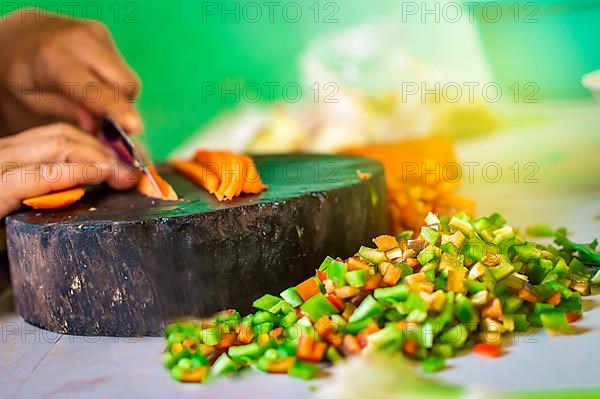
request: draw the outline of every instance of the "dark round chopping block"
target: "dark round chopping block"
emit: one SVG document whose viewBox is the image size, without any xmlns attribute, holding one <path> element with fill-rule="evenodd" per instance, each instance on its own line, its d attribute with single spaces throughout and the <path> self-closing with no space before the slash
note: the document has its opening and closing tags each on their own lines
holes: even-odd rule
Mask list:
<svg viewBox="0 0 600 399">
<path fill-rule="evenodd" d="M 56 332 L 73 334 L 121 336 L 160 335 L 168 322 L 190 316 L 204 317 L 227 308 L 236 308 L 243 312 L 250 310 L 252 301 L 265 293 L 276 294 L 310 276 L 326 255 L 345 257 L 353 254 L 359 247 L 387 230 L 387 208 L 383 170 L 380 164 L 371 160 L 353 157 L 292 155 L 255 157 L 257 165 L 269 190 L 259 195 L 245 196 L 230 202 L 221 203 L 167 167 L 160 168 L 163 175 L 184 199 L 180 202 L 164 202 L 147 198 L 133 191 L 121 193 L 104 188 L 88 192 L 80 203 L 62 211 L 22 211 L 7 218 L 8 249 L 13 289 L 17 311 L 27 322 Z M 371 179 L 358 179 L 357 171 L 371 173 Z"/>
</svg>

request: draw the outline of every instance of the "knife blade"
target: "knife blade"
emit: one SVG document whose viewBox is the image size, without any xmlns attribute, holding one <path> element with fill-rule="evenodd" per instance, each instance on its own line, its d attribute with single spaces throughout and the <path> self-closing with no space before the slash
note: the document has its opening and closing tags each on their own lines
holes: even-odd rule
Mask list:
<svg viewBox="0 0 600 399">
<path fill-rule="evenodd" d="M 121 160 L 126 163 L 133 166 L 145 174 L 157 192 L 161 193 L 159 186 L 147 167 L 152 164 L 145 155 L 117 122 L 108 116 L 101 119 L 101 126 L 102 136 L 105 142 L 114 149 Z"/>
</svg>

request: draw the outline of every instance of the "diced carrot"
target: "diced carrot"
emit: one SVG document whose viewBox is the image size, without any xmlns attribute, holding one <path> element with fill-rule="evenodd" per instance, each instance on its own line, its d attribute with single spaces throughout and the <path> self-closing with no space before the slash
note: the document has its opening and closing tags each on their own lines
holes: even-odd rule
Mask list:
<svg viewBox="0 0 600 399">
<path fill-rule="evenodd" d="M 519 298 L 520 298 L 525 301 L 532 303 L 538 303 L 539 301 L 538 297 L 532 292 L 524 288 L 522 288 L 519 292 Z"/>
<path fill-rule="evenodd" d="M 405 260 L 405 262 L 410 268 L 414 270 L 416 268 L 420 266 L 420 264 L 416 258 L 409 258 Z"/>
<path fill-rule="evenodd" d="M 332 294 L 327 294 L 329 295 L 326 295 L 327 300 L 339 311 L 343 310 L 344 306 L 343 302 L 336 296 Z"/>
<path fill-rule="evenodd" d="M 182 343 L 182 346 L 185 348 L 191 348 L 193 347 L 195 343 L 194 340 L 187 338 L 189 339 L 185 339 Z"/>
<path fill-rule="evenodd" d="M 482 309 L 481 316 L 485 318 L 485 317 L 497 320 L 502 320 L 502 307 L 499 299 L 498 298 L 494 298 L 494 299 L 490 305 Z"/>
<path fill-rule="evenodd" d="M 328 346 L 327 343 L 323 342 L 316 342 L 313 349 L 313 352 L 309 360 L 317 363 L 322 361 Z"/>
<path fill-rule="evenodd" d="M 68 207 L 82 198 L 85 193 L 84 189 L 80 187 L 67 190 L 61 191 L 39 196 L 26 199 L 22 201 L 24 205 L 26 205 L 35 209 L 59 209 Z"/>
<path fill-rule="evenodd" d="M 309 299 L 315 295 L 321 292 L 321 291 L 317 283 L 313 277 L 311 277 L 303 282 L 296 286 L 296 289 L 301 298 L 305 301 Z"/>
<path fill-rule="evenodd" d="M 386 270 L 385 274 L 382 280 L 386 285 L 393 286 L 397 284 L 397 283 L 400 279 L 402 272 L 400 268 L 395 266 L 390 265 Z"/>
<path fill-rule="evenodd" d="M 254 337 L 254 332 L 251 326 L 250 326 L 246 324 L 242 324 L 239 329 L 237 339 L 241 344 L 247 344 L 251 343 Z"/>
<path fill-rule="evenodd" d="M 343 286 L 335 289 L 335 294 L 338 298 L 343 299 L 345 299 L 353 297 L 360 294 L 360 289 L 356 287 L 347 286 Z"/>
<path fill-rule="evenodd" d="M 143 174 L 142 175 L 137 187 L 137 190 L 141 193 L 149 197 L 163 200 L 174 201 L 178 200 L 178 196 L 172 187 L 161 177 L 153 166 L 149 166 L 148 169 L 158 186 L 161 192 L 158 192 L 147 175 Z"/>
<path fill-rule="evenodd" d="M 367 344 L 368 343 L 367 338 L 370 335 L 380 330 L 378 326 L 374 323 L 370 323 L 367 327 L 360 332 L 359 333 L 356 338 L 360 345 L 364 348 Z"/>
<path fill-rule="evenodd" d="M 547 303 L 552 305 L 557 306 L 560 304 L 561 300 L 561 294 L 558 292 L 557 292 L 552 295 L 546 300 Z"/>
<path fill-rule="evenodd" d="M 217 344 L 217 348 L 222 349 L 226 349 L 234 345 L 235 342 L 237 338 L 237 335 L 233 332 L 229 332 L 231 333 L 222 333 L 221 336 L 219 343 Z"/>
<path fill-rule="evenodd" d="M 360 353 L 361 351 L 361 347 L 356 337 L 352 335 L 348 334 L 346 334 L 343 338 L 342 347 L 343 351 L 346 355 L 350 355 Z"/>
<path fill-rule="evenodd" d="M 382 235 L 377 237 L 372 241 L 375 243 L 379 250 L 384 251 L 384 252 L 394 248 L 398 247 L 398 243 L 395 237 L 394 236 L 386 235 Z"/>
<path fill-rule="evenodd" d="M 289 357 L 279 360 L 275 360 L 270 362 L 267 367 L 267 371 L 270 373 L 287 373 L 290 368 L 294 365 L 296 359 L 293 357 Z"/>
<path fill-rule="evenodd" d="M 275 339 L 281 337 L 283 333 L 283 328 L 281 327 L 277 327 L 269 332 L 269 336 L 271 339 Z"/>
<path fill-rule="evenodd" d="M 581 313 L 577 312 L 567 312 L 565 315 L 568 322 L 571 323 L 575 322 L 581 319 L 582 316 Z"/>
<path fill-rule="evenodd" d="M 203 366 L 193 370 L 185 371 L 182 373 L 181 380 L 182 382 L 193 383 L 198 383 L 202 382 L 205 378 L 209 370 L 209 366 Z"/>
<path fill-rule="evenodd" d="M 342 344 L 342 339 L 341 335 L 337 333 L 338 327 L 335 323 L 333 323 L 329 317 L 323 315 L 315 324 L 315 329 L 317 333 L 321 338 L 335 346 Z"/>
<path fill-rule="evenodd" d="M 368 276 L 367 280 L 363 286 L 360 288 L 365 291 L 371 291 L 376 289 L 380 287 L 381 283 L 383 277 L 379 274 L 376 274 Z"/>
<path fill-rule="evenodd" d="M 302 334 L 299 338 L 297 347 L 296 352 L 298 359 L 303 360 L 310 359 L 313 353 L 315 346 L 315 341 L 307 334 Z"/>
<path fill-rule="evenodd" d="M 474 352 L 484 356 L 493 358 L 498 357 L 502 354 L 501 349 L 498 345 L 491 344 L 487 343 L 477 343 L 473 348 Z"/>
<path fill-rule="evenodd" d="M 356 257 L 351 257 L 347 259 L 347 270 L 350 271 L 357 270 L 361 269 L 366 271 L 370 271 L 370 267 L 365 263 L 358 258 Z"/>
<path fill-rule="evenodd" d="M 403 345 L 402 349 L 405 354 L 409 356 L 415 356 L 418 352 L 418 345 L 416 341 L 412 339 L 406 339 Z"/>
<path fill-rule="evenodd" d="M 211 194 L 214 194 L 217 190 L 220 183 L 219 176 L 215 175 L 213 171 L 199 163 L 191 161 L 175 160 L 170 162 L 170 164 L 175 170 L 206 190 Z"/>
</svg>

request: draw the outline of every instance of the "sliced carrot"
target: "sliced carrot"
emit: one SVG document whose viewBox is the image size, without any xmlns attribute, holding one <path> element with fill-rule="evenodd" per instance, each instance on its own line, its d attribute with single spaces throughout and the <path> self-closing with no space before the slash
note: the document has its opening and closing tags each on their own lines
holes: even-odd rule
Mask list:
<svg viewBox="0 0 600 399">
<path fill-rule="evenodd" d="M 378 326 L 374 323 L 371 323 L 357 335 L 357 340 L 361 346 L 362 347 L 364 348 L 367 344 L 368 343 L 367 338 L 370 335 L 380 330 Z"/>
<path fill-rule="evenodd" d="M 366 283 L 360 288 L 365 291 L 371 291 L 376 289 L 380 287 L 382 279 L 382 276 L 379 274 L 376 274 L 368 276 Z"/>
<path fill-rule="evenodd" d="M 254 338 L 254 332 L 251 326 L 250 326 L 246 324 L 242 324 L 240 328 L 238 333 L 237 340 L 242 344 L 247 344 L 251 343 L 253 338 Z"/>
<path fill-rule="evenodd" d="M 313 277 L 312 277 L 302 282 L 296 286 L 297 293 L 301 296 L 301 298 L 305 301 L 316 295 L 321 292 L 321 291 L 317 283 Z"/>
<path fill-rule="evenodd" d="M 360 294 L 360 289 L 355 287 L 347 286 L 341 286 L 343 287 L 336 288 L 334 292 L 338 298 L 343 299 L 351 298 Z"/>
<path fill-rule="evenodd" d="M 552 295 L 546 300 L 547 303 L 552 305 L 557 306 L 560 304 L 561 300 L 561 294 L 558 292 L 557 292 Z"/>
<path fill-rule="evenodd" d="M 218 189 L 220 182 L 219 178 L 213 171 L 202 164 L 191 161 L 175 160 L 170 163 L 175 170 L 191 180 L 205 189 L 211 194 L 214 194 Z"/>
<path fill-rule="evenodd" d="M 295 361 L 295 357 L 289 357 L 279 360 L 275 360 L 270 362 L 267 367 L 267 371 L 270 373 L 287 373 L 290 368 L 294 365 Z"/>
<path fill-rule="evenodd" d="M 23 200 L 23 204 L 24 204 L 35 209 L 59 209 L 68 207 L 82 198 L 85 193 L 85 189 L 80 187 L 70 189 L 30 198 Z"/>
<path fill-rule="evenodd" d="M 199 383 L 203 381 L 208 373 L 210 367 L 206 366 L 202 366 L 194 370 L 185 371 L 182 373 L 181 380 L 182 382 L 195 383 Z"/>
<path fill-rule="evenodd" d="M 412 339 L 406 339 L 403 345 L 403 351 L 406 355 L 411 356 L 415 356 L 418 352 L 418 345 L 416 341 Z"/>
<path fill-rule="evenodd" d="M 361 269 L 366 271 L 370 271 L 370 267 L 365 263 L 358 258 L 356 257 L 351 257 L 347 259 L 347 267 L 348 271 L 358 270 Z"/>
<path fill-rule="evenodd" d="M 138 184 L 137 189 L 139 192 L 149 197 L 164 200 L 173 201 L 177 201 L 178 197 L 176 193 L 172 187 L 159 175 L 154 167 L 150 166 L 148 169 L 158 186 L 161 192 L 158 192 L 147 175 L 143 174 Z"/>
<path fill-rule="evenodd" d="M 269 332 L 269 336 L 271 339 L 275 339 L 281 337 L 283 333 L 283 328 L 281 327 L 277 327 Z"/>
<path fill-rule="evenodd" d="M 298 358 L 302 360 L 310 359 L 314 350 L 315 344 L 316 342 L 307 334 L 302 334 L 299 338 L 297 347 L 296 352 Z"/>
<path fill-rule="evenodd" d="M 375 243 L 379 250 L 383 251 L 387 251 L 394 248 L 398 247 L 398 243 L 395 237 L 388 235 L 382 235 L 372 240 Z"/>
<path fill-rule="evenodd" d="M 346 334 L 343 339 L 342 347 L 345 354 L 348 355 L 356 354 L 361 352 L 361 347 L 356 337 L 352 335 L 348 334 Z"/>
<path fill-rule="evenodd" d="M 234 345 L 235 342 L 237 338 L 237 335 L 233 332 L 229 332 L 231 333 L 225 333 L 221 334 L 221 338 L 217 346 L 220 349 L 226 349 Z"/>
<path fill-rule="evenodd" d="M 385 274 L 382 281 L 386 284 L 390 286 L 393 286 L 397 284 L 397 283 L 400 279 L 402 272 L 400 268 L 392 265 L 390 265 L 386 270 Z"/>
<path fill-rule="evenodd" d="M 243 164 L 243 169 L 247 169 L 244 173 L 244 178 L 242 190 L 244 193 L 251 194 L 257 194 L 268 188 L 262 181 L 255 164 L 253 160 L 249 156 L 243 155 L 239 157 L 241 157 Z"/>
<path fill-rule="evenodd" d="M 342 342 L 341 334 L 337 333 L 338 327 L 335 323 L 334 324 L 328 316 L 324 316 L 319 319 L 315 325 L 315 329 L 317 333 L 321 338 L 335 346 L 339 346 Z"/>
<path fill-rule="evenodd" d="M 495 345 L 487 343 L 477 343 L 473 348 L 474 352 L 484 356 L 494 358 L 498 357 L 502 354 L 501 349 L 498 345 Z"/>
<path fill-rule="evenodd" d="M 497 320 L 502 320 L 503 313 L 502 312 L 502 307 L 499 299 L 498 298 L 494 298 L 494 299 L 490 305 L 482 309 L 481 316 Z"/>
<path fill-rule="evenodd" d="M 323 342 L 316 342 L 314 346 L 313 351 L 309 359 L 306 360 L 308 360 L 316 363 L 321 362 L 324 356 L 328 346 L 327 343 Z"/>
<path fill-rule="evenodd" d="M 537 296 L 532 292 L 524 288 L 522 288 L 519 292 L 519 297 L 523 300 L 531 303 L 535 303 L 539 302 L 539 300 Z"/>
</svg>

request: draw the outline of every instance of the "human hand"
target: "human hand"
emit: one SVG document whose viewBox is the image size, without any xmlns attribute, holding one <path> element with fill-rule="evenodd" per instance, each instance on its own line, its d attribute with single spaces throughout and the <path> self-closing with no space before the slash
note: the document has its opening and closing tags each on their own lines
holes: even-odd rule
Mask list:
<svg viewBox="0 0 600 399">
<path fill-rule="evenodd" d="M 116 154 L 98 139 L 67 124 L 58 123 L 31 129 L 16 135 L 0 139 L 0 164 L 1 168 L 0 191 L 0 218 L 19 208 L 23 199 L 58 191 L 81 185 L 93 185 L 106 182 L 115 189 L 129 189 L 139 181 L 139 174 L 133 167 L 120 163 Z"/>
<path fill-rule="evenodd" d="M 75 19 L 37 10 L 28 9 L 19 11 L 0 20 L 0 47 L 3 53 L 0 59 L 0 81 L 2 85 L 2 100 L 0 104 L 0 135 L 12 134 L 36 126 L 58 121 L 65 121 L 77 124 L 85 131 L 96 132 L 97 121 L 100 116 L 110 115 L 131 134 L 143 130 L 141 119 L 133 103 L 139 91 L 140 83 L 136 75 L 124 61 L 115 45 L 107 28 L 99 22 Z"/>
</svg>

